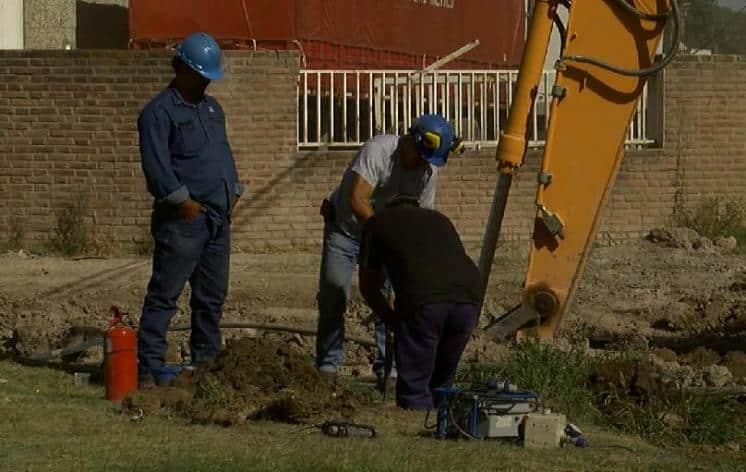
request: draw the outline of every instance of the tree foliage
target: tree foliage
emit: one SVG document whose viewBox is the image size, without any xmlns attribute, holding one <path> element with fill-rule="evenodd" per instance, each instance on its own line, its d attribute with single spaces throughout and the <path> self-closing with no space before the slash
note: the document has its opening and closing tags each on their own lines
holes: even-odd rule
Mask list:
<svg viewBox="0 0 746 472">
<path fill-rule="evenodd" d="M 683 41 L 689 50 L 710 50 L 716 54 L 746 54 L 746 9 L 733 9 L 721 6 L 719 0 L 688 0 L 682 3 L 685 13 L 685 27 Z"/>
</svg>

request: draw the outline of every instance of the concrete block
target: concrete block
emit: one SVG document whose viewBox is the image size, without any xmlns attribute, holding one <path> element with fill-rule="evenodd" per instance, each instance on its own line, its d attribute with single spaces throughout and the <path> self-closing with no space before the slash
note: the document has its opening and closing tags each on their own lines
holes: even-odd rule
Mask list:
<svg viewBox="0 0 746 472">
<path fill-rule="evenodd" d="M 565 415 L 552 413 L 546 414 L 533 413 L 527 416 L 524 432 L 524 447 L 531 448 L 553 448 L 560 447 L 564 432 L 567 423 Z"/>
<path fill-rule="evenodd" d="M 76 5 L 75 0 L 25 0 L 24 7 L 24 45 L 26 49 L 56 49 L 75 48 L 76 24 Z"/>
</svg>

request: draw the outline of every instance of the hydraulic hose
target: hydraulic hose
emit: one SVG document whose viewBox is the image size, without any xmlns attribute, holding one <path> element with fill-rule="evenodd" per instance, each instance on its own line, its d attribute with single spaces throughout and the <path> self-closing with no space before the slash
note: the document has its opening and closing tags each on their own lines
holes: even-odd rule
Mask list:
<svg viewBox="0 0 746 472">
<path fill-rule="evenodd" d="M 660 61 L 649 67 L 635 70 L 620 67 L 606 62 L 599 59 L 581 55 L 569 55 L 561 58 L 559 62 L 568 61 L 591 64 L 622 75 L 640 77 L 650 75 L 658 72 L 668 65 L 674 58 L 677 52 L 680 34 L 680 26 L 681 20 L 678 0 L 670 0 L 671 4 L 671 9 L 663 14 L 650 14 L 642 12 L 630 4 L 625 0 L 613 0 L 623 9 L 643 19 L 655 21 L 668 20 L 672 15 L 673 21 L 673 41 L 671 49 L 665 57 Z"/>
</svg>

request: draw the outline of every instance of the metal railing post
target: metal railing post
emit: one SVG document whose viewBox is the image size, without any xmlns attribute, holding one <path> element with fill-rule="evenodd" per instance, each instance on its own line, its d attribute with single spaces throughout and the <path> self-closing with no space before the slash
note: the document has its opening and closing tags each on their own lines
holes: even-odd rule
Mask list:
<svg viewBox="0 0 746 472">
<path fill-rule="evenodd" d="M 295 94 L 299 103 L 296 127 L 296 141 L 299 148 L 312 148 L 325 146 L 348 147 L 359 146 L 375 135 L 377 128 L 386 133 L 392 128 L 397 132 L 406 132 L 415 118 L 424 113 L 439 113 L 454 126 L 456 133 L 463 138 L 467 146 L 491 146 L 499 143 L 501 132 L 501 100 L 505 100 L 508 111 L 513 101 L 515 70 L 449 70 L 428 72 L 404 70 L 300 70 Z M 553 70 L 545 70 L 538 89 L 539 98 L 531 112 L 528 141 L 529 147 L 543 146 L 551 112 L 549 96 L 555 75 Z M 651 101 L 647 85 L 635 109 L 627 134 L 626 145 L 643 146 L 656 142 L 650 136 L 648 127 L 661 126 L 647 116 Z M 341 89 L 343 105 L 337 111 L 335 99 L 335 79 L 339 74 L 343 82 Z M 354 106 L 354 131 L 351 127 L 348 116 L 349 106 Z M 310 111 L 314 94 L 316 106 L 315 124 Z M 367 91 L 363 89 L 361 75 L 368 75 Z M 338 119 L 343 136 L 337 136 L 336 123 Z M 329 107 L 321 105 L 324 96 L 329 97 Z M 328 123 L 329 131 L 322 136 L 323 126 Z M 368 120 L 367 132 L 363 127 L 362 119 Z M 354 74 L 354 94 L 350 91 Z M 543 129 L 539 120 L 543 112 Z M 364 112 L 366 93 L 368 105 Z M 489 126 L 490 113 L 494 122 Z M 339 112 L 343 115 L 341 119 L 335 117 Z M 314 138 L 311 126 L 316 128 Z M 354 105 L 347 102 L 354 99 Z"/>
</svg>

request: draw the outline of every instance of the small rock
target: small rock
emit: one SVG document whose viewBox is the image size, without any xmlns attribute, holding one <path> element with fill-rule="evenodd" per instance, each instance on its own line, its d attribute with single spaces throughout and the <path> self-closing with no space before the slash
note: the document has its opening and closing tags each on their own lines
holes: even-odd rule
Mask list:
<svg viewBox="0 0 746 472">
<path fill-rule="evenodd" d="M 702 253 L 711 254 L 719 252 L 716 248 L 714 244 L 709 238 L 704 237 L 700 237 L 692 243 L 692 248 Z"/>
<path fill-rule="evenodd" d="M 0 378 L 0 384 L 7 384 L 8 382 L 8 380 L 3 378 Z"/>
<path fill-rule="evenodd" d="M 718 353 L 701 346 L 684 356 L 683 359 L 686 363 L 695 367 L 703 368 L 720 363 L 721 359 Z"/>
<path fill-rule="evenodd" d="M 663 361 L 668 362 L 674 362 L 678 360 L 676 353 L 670 349 L 666 348 L 656 348 L 652 350 L 650 354 L 658 358 Z"/>
<path fill-rule="evenodd" d="M 733 380 L 733 376 L 727 367 L 719 365 L 712 365 L 704 369 L 705 379 L 709 385 L 718 388 L 725 386 Z"/>
<path fill-rule="evenodd" d="M 714 245 L 724 252 L 728 252 L 734 250 L 738 244 L 736 238 L 732 236 L 728 237 L 721 237 L 714 240 Z"/>
<path fill-rule="evenodd" d="M 664 228 L 656 228 L 651 230 L 647 236 L 648 241 L 659 243 L 660 242 L 668 242 L 670 239 L 670 233 Z"/>
<path fill-rule="evenodd" d="M 746 384 L 746 353 L 738 351 L 731 351 L 724 356 L 723 365 L 727 367 L 734 377 L 737 383 Z"/>
<path fill-rule="evenodd" d="M 677 248 L 691 249 L 695 241 L 699 239 L 699 234 L 691 228 L 679 227 L 680 228 L 665 229 L 657 235 L 662 238 L 659 240 L 667 245 L 667 246 Z"/>
</svg>

